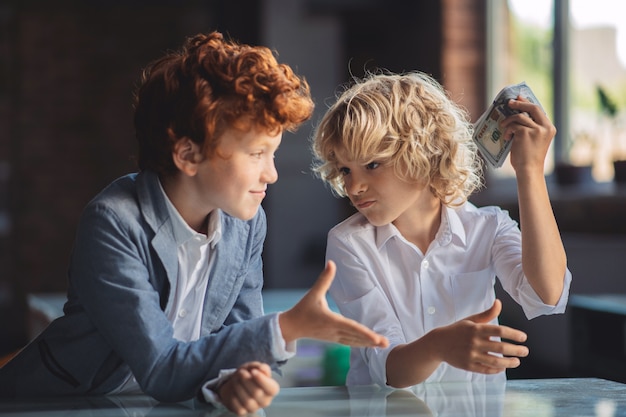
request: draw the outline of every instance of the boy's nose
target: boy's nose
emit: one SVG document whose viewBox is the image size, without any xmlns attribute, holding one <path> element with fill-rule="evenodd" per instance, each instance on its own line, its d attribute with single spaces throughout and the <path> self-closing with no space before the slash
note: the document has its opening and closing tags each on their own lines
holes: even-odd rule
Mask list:
<svg viewBox="0 0 626 417">
<path fill-rule="evenodd" d="M 366 188 L 366 183 L 362 181 L 359 181 L 358 178 L 353 178 L 353 179 L 345 181 L 345 185 L 346 191 L 349 195 L 353 196 L 357 196 L 365 191 L 367 187 Z"/>
<path fill-rule="evenodd" d="M 274 161 L 272 160 L 268 165 L 266 169 L 263 172 L 263 182 L 267 183 L 268 184 L 272 184 L 276 182 L 278 178 L 278 174 L 275 165 Z"/>
</svg>

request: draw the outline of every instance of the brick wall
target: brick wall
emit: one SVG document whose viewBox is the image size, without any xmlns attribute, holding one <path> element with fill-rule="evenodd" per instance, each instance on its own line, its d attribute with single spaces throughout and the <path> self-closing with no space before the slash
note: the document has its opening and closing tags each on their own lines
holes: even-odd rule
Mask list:
<svg viewBox="0 0 626 417">
<path fill-rule="evenodd" d="M 443 11 L 442 76 L 444 86 L 451 92 L 454 99 L 466 107 L 474 121 L 484 112 L 486 100 L 486 2 L 482 0 L 442 0 Z"/>
</svg>

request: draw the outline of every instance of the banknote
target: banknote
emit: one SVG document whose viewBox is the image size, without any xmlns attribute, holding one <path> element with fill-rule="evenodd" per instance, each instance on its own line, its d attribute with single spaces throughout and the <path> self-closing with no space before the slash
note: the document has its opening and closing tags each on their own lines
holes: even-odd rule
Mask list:
<svg viewBox="0 0 626 417">
<path fill-rule="evenodd" d="M 481 116 L 475 124 L 473 137 L 481 154 L 490 165 L 495 168 L 501 167 L 509 153 L 512 144 L 512 140 L 504 140 L 503 133 L 499 126 L 500 121 L 508 116 L 519 112 L 510 108 L 507 104 L 510 99 L 516 98 L 520 95 L 536 105 L 542 106 L 530 88 L 525 82 L 505 87 L 499 92 L 490 106 Z"/>
</svg>

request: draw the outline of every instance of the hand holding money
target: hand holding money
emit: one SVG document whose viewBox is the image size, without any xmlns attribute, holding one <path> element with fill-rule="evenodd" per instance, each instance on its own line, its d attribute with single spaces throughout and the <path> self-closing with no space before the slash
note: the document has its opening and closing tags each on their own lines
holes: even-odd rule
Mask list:
<svg viewBox="0 0 626 417">
<path fill-rule="evenodd" d="M 491 105 L 475 124 L 473 137 L 481 154 L 490 165 L 495 168 L 501 167 L 510 151 L 512 140 L 505 140 L 503 133 L 499 125 L 502 120 L 511 115 L 519 112 L 510 108 L 508 105 L 509 100 L 522 96 L 534 104 L 541 105 L 530 88 L 525 82 L 505 87 L 498 94 Z"/>
</svg>

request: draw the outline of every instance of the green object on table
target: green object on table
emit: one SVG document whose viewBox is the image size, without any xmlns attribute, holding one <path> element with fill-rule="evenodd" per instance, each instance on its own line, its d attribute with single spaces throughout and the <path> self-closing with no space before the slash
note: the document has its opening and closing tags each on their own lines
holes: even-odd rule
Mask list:
<svg viewBox="0 0 626 417">
<path fill-rule="evenodd" d="M 323 371 L 322 380 L 322 385 L 329 386 L 338 386 L 345 385 L 347 373 L 350 365 L 350 347 L 345 345 L 337 345 L 329 345 L 325 350 L 322 362 Z"/>
</svg>

